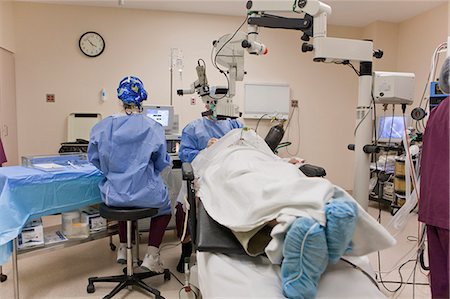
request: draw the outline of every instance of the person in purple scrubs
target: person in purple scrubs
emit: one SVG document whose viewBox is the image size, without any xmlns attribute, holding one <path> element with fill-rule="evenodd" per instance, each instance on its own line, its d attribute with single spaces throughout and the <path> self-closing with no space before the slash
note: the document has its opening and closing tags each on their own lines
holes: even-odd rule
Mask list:
<svg viewBox="0 0 450 299">
<path fill-rule="evenodd" d="M 449 203 L 450 199 L 449 192 L 450 185 L 449 172 L 449 141 L 450 137 L 449 132 L 449 96 L 436 107 L 432 110 L 424 132 L 423 143 L 423 149 L 421 161 L 421 182 L 419 208 L 419 221 L 425 223 L 427 228 L 428 252 L 431 279 L 430 282 L 432 297 L 434 299 L 449 298 L 449 283 L 450 279 L 449 272 L 449 223 L 450 219 Z M 445 61 L 441 71 L 440 80 L 440 88 L 445 93 L 449 93 L 449 79 L 450 57 Z"/>
</svg>

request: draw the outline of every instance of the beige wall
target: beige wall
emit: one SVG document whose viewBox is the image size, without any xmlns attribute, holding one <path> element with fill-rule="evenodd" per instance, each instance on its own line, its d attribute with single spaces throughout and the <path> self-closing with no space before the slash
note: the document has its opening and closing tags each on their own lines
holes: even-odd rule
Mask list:
<svg viewBox="0 0 450 299">
<path fill-rule="evenodd" d="M 373 40 L 375 49 L 382 49 L 384 53 L 382 59 L 375 59 L 374 62 L 373 69 L 377 71 L 395 71 L 397 62 L 398 34 L 398 24 L 394 23 L 384 22 L 377 21 L 365 27 L 362 34 L 362 38 L 365 39 Z"/>
<path fill-rule="evenodd" d="M 13 3 L 10 1 L 0 0 L 0 47 L 1 47 L 9 51 L 14 52 L 15 49 L 13 19 L 14 19 L 13 14 Z"/>
<path fill-rule="evenodd" d="M 209 59 L 212 40 L 232 31 L 242 22 L 243 18 L 105 8 L 79 7 L 16 3 L 17 77 L 19 155 L 55 153 L 66 137 L 66 116 L 72 112 L 99 112 L 106 116 L 119 111 L 118 101 L 114 99 L 117 82 L 125 75 L 134 74 L 142 78 L 150 94 L 149 103 L 169 104 L 169 82 L 168 57 L 170 47 L 180 47 L 184 53 L 184 67 L 183 82 L 175 79 L 175 88 L 188 87 L 195 78 L 194 67 L 198 58 L 206 59 L 208 66 L 207 71 L 210 83 L 220 85 L 225 83 L 223 77 L 212 68 Z M 261 31 L 261 37 L 270 49 L 268 57 L 254 57 L 246 54 L 246 82 L 288 83 L 292 89 L 292 98 L 299 100 L 300 117 L 292 121 L 290 139 L 295 142 L 290 152 L 294 152 L 300 138 L 299 156 L 326 168 L 331 180 L 347 189 L 352 186 L 353 154 L 346 149 L 347 143 L 353 143 L 354 115 L 357 93 L 357 77 L 350 68 L 336 65 L 319 64 L 312 62 L 311 54 L 302 54 L 300 35 L 296 32 L 266 29 Z M 78 39 L 82 33 L 90 30 L 98 31 L 106 39 L 106 51 L 100 57 L 92 59 L 83 56 L 78 49 Z M 175 112 L 181 115 L 181 127 L 199 116 L 203 106 L 199 99 L 196 106 L 191 106 L 187 97 L 183 99 L 174 95 Z M 362 33 L 358 28 L 332 27 L 329 31 L 331 36 L 357 37 Z M 106 88 L 109 100 L 105 103 L 99 103 L 99 93 L 102 88 Z M 56 103 L 45 103 L 45 93 L 56 93 Z M 243 83 L 237 86 L 237 104 L 242 105 Z M 259 130 L 263 137 L 267 131 L 263 124 Z M 249 125 L 254 126 L 255 122 L 249 121 Z"/>
</svg>

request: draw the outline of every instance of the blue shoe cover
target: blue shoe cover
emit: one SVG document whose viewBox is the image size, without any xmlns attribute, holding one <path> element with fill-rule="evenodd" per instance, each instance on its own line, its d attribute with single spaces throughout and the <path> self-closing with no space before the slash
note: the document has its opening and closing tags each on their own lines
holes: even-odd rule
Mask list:
<svg viewBox="0 0 450 299">
<path fill-rule="evenodd" d="M 325 231 L 323 227 L 313 219 L 301 217 L 294 222 L 287 233 L 284 244 L 283 253 L 284 257 L 281 268 L 281 272 L 283 293 L 287 298 L 296 299 L 311 299 L 315 297 L 317 290 L 317 286 L 321 275 L 325 270 L 328 264 L 328 254 Z"/>
<path fill-rule="evenodd" d="M 351 250 L 351 242 L 358 218 L 357 217 L 358 211 L 356 203 L 346 200 L 340 200 L 338 199 L 333 201 L 325 206 L 326 219 L 327 223 L 325 229 L 330 263 L 334 264 L 337 263 L 344 253 Z"/>
</svg>

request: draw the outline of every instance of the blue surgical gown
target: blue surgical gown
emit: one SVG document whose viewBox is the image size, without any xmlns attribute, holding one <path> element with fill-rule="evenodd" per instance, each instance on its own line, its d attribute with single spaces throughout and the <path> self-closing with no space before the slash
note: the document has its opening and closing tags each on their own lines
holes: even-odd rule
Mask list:
<svg viewBox="0 0 450 299">
<path fill-rule="evenodd" d="M 108 117 L 94 126 L 91 133 L 88 151 L 89 161 L 102 171 L 105 177 L 99 184 L 103 201 L 108 205 L 118 207 L 144 207 L 159 208 L 159 215 L 170 214 L 170 203 L 167 190 L 160 173 L 172 163 L 166 149 L 166 141 L 163 127 L 158 123 L 142 114 L 133 114 L 131 115 L 116 115 Z"/>
<path fill-rule="evenodd" d="M 242 123 L 236 119 L 217 120 L 212 120 L 206 117 L 203 117 L 190 123 L 183 129 L 181 139 L 179 151 L 179 157 L 182 162 L 192 162 L 199 152 L 207 147 L 208 141 L 212 138 L 216 138 L 218 139 L 222 137 L 230 131 L 234 129 L 243 127 Z"/>
</svg>

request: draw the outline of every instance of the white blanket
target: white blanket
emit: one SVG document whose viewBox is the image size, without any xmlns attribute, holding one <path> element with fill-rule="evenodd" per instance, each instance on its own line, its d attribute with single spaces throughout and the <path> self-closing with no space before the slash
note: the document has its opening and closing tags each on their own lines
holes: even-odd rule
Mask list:
<svg viewBox="0 0 450 299">
<path fill-rule="evenodd" d="M 284 161 L 272 153 L 264 141 L 253 131 L 245 131 L 241 129 L 235 129 L 223 137 L 211 147 L 201 152 L 193 162 L 193 166 L 198 179 L 198 193 L 208 214 L 219 223 L 237 232 L 247 232 L 274 219 L 281 220 L 281 227 L 275 227 L 272 236 L 274 237 L 266 252 L 273 263 L 279 263 L 281 259 L 281 250 L 285 233 L 291 222 L 292 217 L 304 216 L 313 218 L 323 225 L 327 225 L 323 210 L 324 205 L 334 197 L 344 198 L 355 201 L 350 195 L 327 180 L 320 178 L 309 178 L 303 175 L 297 167 Z M 359 208 L 359 217 L 353 240 L 353 255 L 363 255 L 395 245 L 395 239 L 379 224 L 361 208 Z"/>
</svg>

